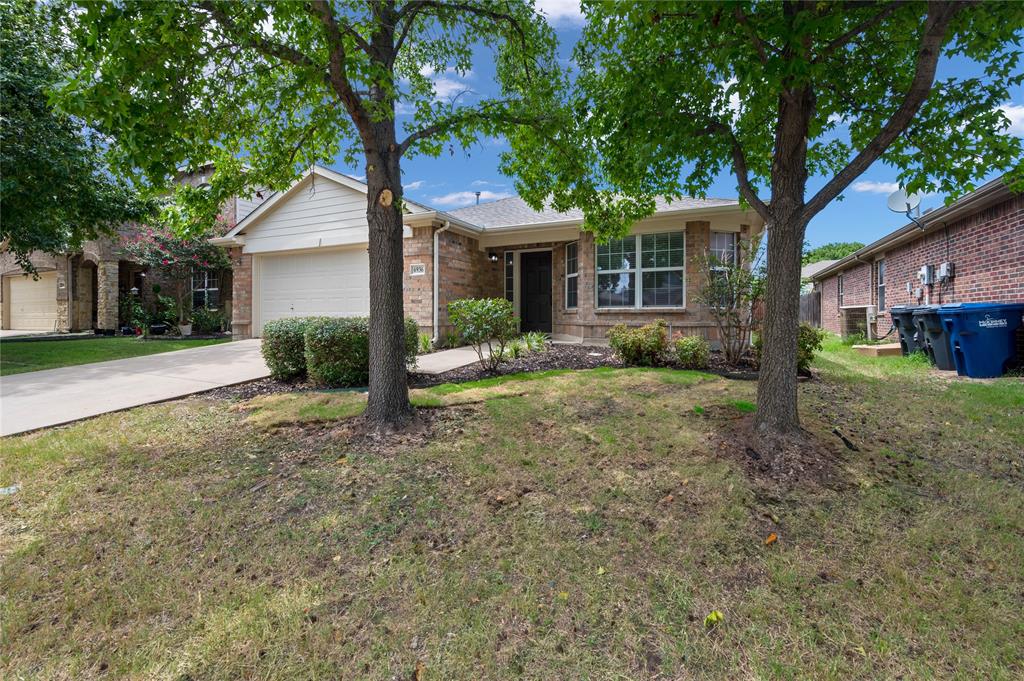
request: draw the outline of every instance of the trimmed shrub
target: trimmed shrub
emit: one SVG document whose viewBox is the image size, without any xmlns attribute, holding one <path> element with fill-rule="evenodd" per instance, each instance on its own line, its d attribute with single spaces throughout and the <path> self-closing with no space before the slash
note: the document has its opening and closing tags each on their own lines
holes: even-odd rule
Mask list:
<svg viewBox="0 0 1024 681">
<path fill-rule="evenodd" d="M 220 312 L 200 307 L 192 309 L 191 318 L 193 326 L 193 332 L 197 334 L 208 334 L 217 333 L 222 330 L 224 323 L 224 315 Z"/>
<path fill-rule="evenodd" d="M 511 302 L 503 298 L 488 298 L 484 299 L 464 299 L 453 301 L 448 304 L 449 320 L 456 328 L 462 340 L 472 346 L 477 353 L 481 366 L 486 370 L 494 370 L 506 357 L 506 346 L 518 333 L 518 325 Z"/>
<path fill-rule="evenodd" d="M 305 361 L 309 378 L 318 384 L 331 387 L 366 386 L 369 378 L 369 320 L 365 317 L 346 318 L 318 318 L 308 325 L 304 332 L 305 348 Z M 406 318 L 405 326 L 404 360 L 407 366 L 414 364 L 418 345 L 418 327 L 414 320 Z"/>
<path fill-rule="evenodd" d="M 674 344 L 674 348 L 677 360 L 684 369 L 707 369 L 709 365 L 710 351 L 710 345 L 705 338 L 697 336 L 688 336 L 677 339 Z"/>
<path fill-rule="evenodd" d="M 306 374 L 305 346 L 304 333 L 311 322 L 323 318 L 314 317 L 299 317 L 274 320 L 265 324 L 263 329 L 261 351 L 273 378 L 280 380 L 286 380 L 300 377 Z"/>
<path fill-rule="evenodd" d="M 652 323 L 641 327 L 628 327 L 623 324 L 615 325 L 608 333 L 609 343 L 614 353 L 627 365 L 644 366 L 653 366 L 659 364 L 668 347 L 667 322 L 659 319 Z"/>
</svg>

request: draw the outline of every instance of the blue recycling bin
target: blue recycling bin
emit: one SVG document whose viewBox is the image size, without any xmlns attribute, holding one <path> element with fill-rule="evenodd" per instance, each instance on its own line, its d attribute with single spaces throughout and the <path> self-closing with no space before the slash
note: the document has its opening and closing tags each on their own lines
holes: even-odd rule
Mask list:
<svg viewBox="0 0 1024 681">
<path fill-rule="evenodd" d="M 957 374 L 977 378 L 1000 377 L 1017 355 L 1017 333 L 1023 323 L 1024 303 L 958 303 L 944 305 L 939 308 L 939 314 L 942 324 L 948 333 Z"/>
</svg>

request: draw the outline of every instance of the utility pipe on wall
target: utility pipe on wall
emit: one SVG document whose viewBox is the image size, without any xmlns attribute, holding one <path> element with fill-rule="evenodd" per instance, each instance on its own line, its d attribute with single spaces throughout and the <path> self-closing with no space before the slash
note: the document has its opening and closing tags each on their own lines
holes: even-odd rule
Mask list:
<svg viewBox="0 0 1024 681">
<path fill-rule="evenodd" d="M 436 344 L 439 339 L 439 284 L 440 280 L 439 273 L 439 237 L 441 233 L 447 231 L 450 227 L 450 221 L 445 220 L 441 228 L 434 231 L 433 238 L 433 285 L 432 289 L 433 297 L 433 335 L 432 342 Z"/>
</svg>

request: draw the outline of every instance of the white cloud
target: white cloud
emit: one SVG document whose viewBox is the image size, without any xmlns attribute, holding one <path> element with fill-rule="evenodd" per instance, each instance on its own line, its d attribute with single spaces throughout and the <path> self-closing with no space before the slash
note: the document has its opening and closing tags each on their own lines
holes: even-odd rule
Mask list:
<svg viewBox="0 0 1024 681">
<path fill-rule="evenodd" d="M 858 181 L 853 183 L 852 188 L 854 191 L 864 193 L 872 193 L 889 195 L 899 189 L 898 183 L 894 182 Z"/>
<path fill-rule="evenodd" d="M 426 182 L 422 180 L 418 180 L 404 185 L 404 190 L 417 190 L 423 188 Z"/>
<path fill-rule="evenodd" d="M 1010 121 L 1010 125 L 1006 132 L 1018 136 L 1024 136 L 1024 105 L 1017 105 L 1009 102 L 999 107 L 1004 116 Z"/>
<path fill-rule="evenodd" d="M 583 23 L 583 15 L 579 0 L 534 0 L 534 4 L 536 9 L 546 15 L 548 22 L 554 25 L 562 24 L 565 25 L 579 25 Z"/>
<path fill-rule="evenodd" d="M 478 187 L 484 186 L 507 187 L 508 185 L 504 183 L 501 183 L 484 180 L 476 180 L 471 182 L 471 186 Z"/>
<path fill-rule="evenodd" d="M 471 86 L 463 81 L 443 76 L 433 79 L 436 100 L 445 100 L 458 95 L 464 92 L 472 92 Z"/>
<path fill-rule="evenodd" d="M 439 206 L 452 207 L 460 207 L 474 205 L 477 201 L 476 192 L 468 191 L 459 191 L 432 198 L 431 202 Z M 480 201 L 489 201 L 510 198 L 512 194 L 505 192 L 495 192 L 487 190 L 482 190 L 479 197 Z"/>
</svg>

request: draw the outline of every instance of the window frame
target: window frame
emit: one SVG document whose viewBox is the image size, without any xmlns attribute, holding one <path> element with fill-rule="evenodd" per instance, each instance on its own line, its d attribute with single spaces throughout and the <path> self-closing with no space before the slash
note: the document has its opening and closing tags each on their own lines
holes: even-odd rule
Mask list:
<svg viewBox="0 0 1024 681">
<path fill-rule="evenodd" d="M 685 310 L 687 306 L 686 253 L 687 232 L 685 227 L 653 231 L 647 231 L 629 235 L 623 239 L 634 238 L 635 265 L 629 269 L 602 270 L 598 268 L 600 244 L 594 243 L 594 306 L 597 311 Z M 647 236 L 678 233 L 682 236 L 682 261 L 680 266 L 660 267 L 643 267 L 642 237 Z M 682 300 L 680 305 L 643 305 L 643 274 L 655 272 L 676 272 L 680 272 L 682 288 Z M 603 306 L 599 304 L 599 285 L 600 275 L 625 274 L 634 275 L 634 300 L 632 306 Z"/>
<path fill-rule="evenodd" d="M 202 308 L 213 311 L 217 311 L 221 309 L 222 305 L 221 288 L 222 289 L 221 273 L 219 271 L 200 268 L 198 269 L 193 269 L 190 279 L 190 284 L 192 300 L 192 308 L 196 310 L 195 299 L 196 292 L 202 292 L 203 296 L 203 304 Z M 209 291 L 217 291 L 217 306 L 211 307 L 209 303 Z M 196 288 L 196 274 L 203 274 L 203 287 Z"/>
<path fill-rule="evenodd" d="M 837 297 L 838 307 L 842 308 L 844 304 L 844 275 L 840 273 L 837 277 Z"/>
<path fill-rule="evenodd" d="M 711 230 L 710 237 L 709 250 L 714 256 L 716 250 L 713 245 L 715 235 L 726 235 L 731 237 L 731 258 L 728 262 L 722 261 L 725 264 L 716 265 L 711 268 L 714 270 L 723 270 L 736 265 L 738 258 L 738 247 L 739 241 L 737 232 L 727 231 Z"/>
<path fill-rule="evenodd" d="M 885 258 L 875 261 L 876 287 L 876 297 L 877 311 L 881 312 L 886 310 L 886 302 L 885 298 L 886 286 L 885 280 L 886 274 Z"/>
<path fill-rule="evenodd" d="M 564 250 L 565 279 L 563 295 L 564 309 L 573 311 L 578 310 L 579 296 L 579 240 L 566 243 Z M 569 283 L 570 279 L 575 279 L 576 283 L 576 304 L 570 306 L 568 297 L 569 291 Z M 569 247 L 575 247 L 575 272 L 569 273 Z"/>
</svg>

